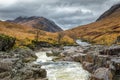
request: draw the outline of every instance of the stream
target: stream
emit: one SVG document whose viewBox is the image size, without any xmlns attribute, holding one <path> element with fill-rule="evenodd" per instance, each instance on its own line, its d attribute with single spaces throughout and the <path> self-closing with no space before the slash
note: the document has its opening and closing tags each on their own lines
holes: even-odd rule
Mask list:
<svg viewBox="0 0 120 80">
<path fill-rule="evenodd" d="M 43 69 L 46 69 L 47 73 L 47 76 L 48 80 L 89 80 L 90 74 L 86 71 L 83 69 L 81 64 L 76 62 L 63 61 L 53 62 L 52 59 L 53 58 L 55 57 L 48 57 L 46 56 L 46 52 L 39 52 L 35 54 L 39 57 L 38 58 L 36 62 L 40 64 L 41 64 Z"/>
<path fill-rule="evenodd" d="M 41 64 L 43 69 L 46 69 L 47 73 L 47 76 L 48 80 L 89 80 L 90 74 L 91 73 L 89 73 L 85 70 L 83 69 L 81 64 L 76 62 L 63 61 L 59 61 L 55 62 L 51 60 L 54 58 L 53 56 L 49 57 L 48 58 L 45 51 L 43 52 L 37 52 L 36 54 L 38 58 L 36 61 L 36 63 Z M 90 44 L 83 42 L 82 42 L 79 40 L 75 41 L 81 46 L 87 46 Z"/>
</svg>

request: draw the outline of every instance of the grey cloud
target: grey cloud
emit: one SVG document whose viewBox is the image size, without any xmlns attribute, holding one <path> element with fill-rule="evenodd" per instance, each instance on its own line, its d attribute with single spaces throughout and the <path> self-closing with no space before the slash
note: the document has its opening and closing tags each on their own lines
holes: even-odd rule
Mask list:
<svg viewBox="0 0 120 80">
<path fill-rule="evenodd" d="M 13 4 L 7 7 L 0 7 L 0 18 L 4 20 L 11 19 L 13 19 L 19 16 L 41 16 L 45 17 L 54 21 L 60 26 L 64 29 L 67 29 L 75 27 L 80 25 L 87 24 L 96 20 L 102 13 L 108 9 L 114 4 L 120 2 L 120 0 L 46 0 L 48 1 L 42 0 L 16 0 L 16 3 Z"/>
</svg>

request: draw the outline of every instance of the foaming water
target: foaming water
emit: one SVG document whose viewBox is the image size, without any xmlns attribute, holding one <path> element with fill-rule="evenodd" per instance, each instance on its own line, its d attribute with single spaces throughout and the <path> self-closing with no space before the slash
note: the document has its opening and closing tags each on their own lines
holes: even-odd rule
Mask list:
<svg viewBox="0 0 120 80">
<path fill-rule="evenodd" d="M 81 46 L 89 46 L 92 45 L 86 42 L 84 42 L 80 40 L 76 40 L 76 43 Z"/>
<path fill-rule="evenodd" d="M 48 80 L 89 80 L 90 74 L 82 68 L 81 64 L 79 63 L 74 62 L 62 61 L 54 62 L 52 61 L 52 57 L 48 57 L 46 56 L 46 52 L 40 52 L 35 54 L 39 57 L 38 58 L 36 62 L 40 64 L 42 64 L 42 68 L 46 69 L 47 73 L 47 76 Z"/>
</svg>

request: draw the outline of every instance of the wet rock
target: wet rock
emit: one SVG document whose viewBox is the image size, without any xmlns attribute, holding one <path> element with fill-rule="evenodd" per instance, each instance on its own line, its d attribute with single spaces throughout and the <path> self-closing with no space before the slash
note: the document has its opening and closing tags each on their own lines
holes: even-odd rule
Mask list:
<svg viewBox="0 0 120 80">
<path fill-rule="evenodd" d="M 98 55 L 96 59 L 95 64 L 96 64 L 100 67 L 109 67 L 110 63 L 110 61 L 109 63 L 110 59 L 108 55 Z"/>
<path fill-rule="evenodd" d="M 60 60 L 64 61 L 74 61 L 72 57 L 66 57 Z"/>
<path fill-rule="evenodd" d="M 82 53 L 83 51 L 84 50 L 80 47 L 69 47 L 65 48 L 65 49 L 61 54 L 60 52 L 60 56 L 71 56 L 76 54 L 77 53 Z"/>
<path fill-rule="evenodd" d="M 103 49 L 105 50 L 100 51 L 100 54 L 103 55 L 115 55 L 120 56 L 120 46 L 119 45 L 115 46 L 113 46 L 115 45 L 111 46 L 107 48 Z"/>
<path fill-rule="evenodd" d="M 14 50 L 9 53 L 15 55 L 12 57 L 17 58 L 19 58 L 23 60 L 23 62 L 31 62 L 36 60 L 37 58 L 37 57 L 33 51 L 31 49 L 27 48 L 23 49 L 24 48 L 18 48 Z"/>
<path fill-rule="evenodd" d="M 59 56 L 62 51 L 60 49 L 56 48 L 57 49 L 51 49 L 53 50 L 49 51 L 46 52 L 47 56 Z"/>
<path fill-rule="evenodd" d="M 54 49 L 52 50 L 53 56 L 58 56 L 62 51 L 59 49 Z"/>
<path fill-rule="evenodd" d="M 11 60 L 7 59 L 4 59 L 0 60 L 0 71 L 8 71 L 12 69 L 13 62 Z"/>
<path fill-rule="evenodd" d="M 72 56 L 72 59 L 77 62 L 81 62 L 81 63 L 86 60 L 86 54 L 80 53 L 76 53 L 76 54 Z"/>
<path fill-rule="evenodd" d="M 83 68 L 88 71 L 92 73 L 93 71 L 94 68 L 95 70 L 93 63 L 85 62 L 84 60 L 83 64 Z"/>
<path fill-rule="evenodd" d="M 46 78 L 47 71 L 46 73 L 45 69 L 41 69 L 41 65 L 33 64 L 26 64 L 21 62 L 23 61 L 17 61 L 14 65 L 12 70 L 11 73 L 11 80 L 24 80 L 29 79 L 27 80 L 32 79 L 39 79 Z"/>
<path fill-rule="evenodd" d="M 112 80 L 113 76 L 111 72 L 108 68 L 99 68 L 94 72 L 93 77 L 93 79 L 91 80 Z"/>
<path fill-rule="evenodd" d="M 46 51 L 46 55 L 49 56 L 53 56 L 54 55 L 52 51 Z"/>
</svg>

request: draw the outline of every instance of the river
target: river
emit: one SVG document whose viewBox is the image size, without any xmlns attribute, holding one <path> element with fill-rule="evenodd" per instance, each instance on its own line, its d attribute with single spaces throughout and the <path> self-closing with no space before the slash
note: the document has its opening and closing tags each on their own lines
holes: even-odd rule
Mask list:
<svg viewBox="0 0 120 80">
<path fill-rule="evenodd" d="M 89 80 L 90 75 L 87 71 L 83 69 L 81 64 L 76 62 L 62 61 L 53 62 L 52 59 L 55 57 L 48 57 L 46 56 L 46 52 L 39 52 L 35 54 L 38 56 L 37 62 L 36 60 L 37 63 L 42 65 L 42 68 L 46 69 L 47 73 L 47 76 L 48 80 Z"/>
</svg>

